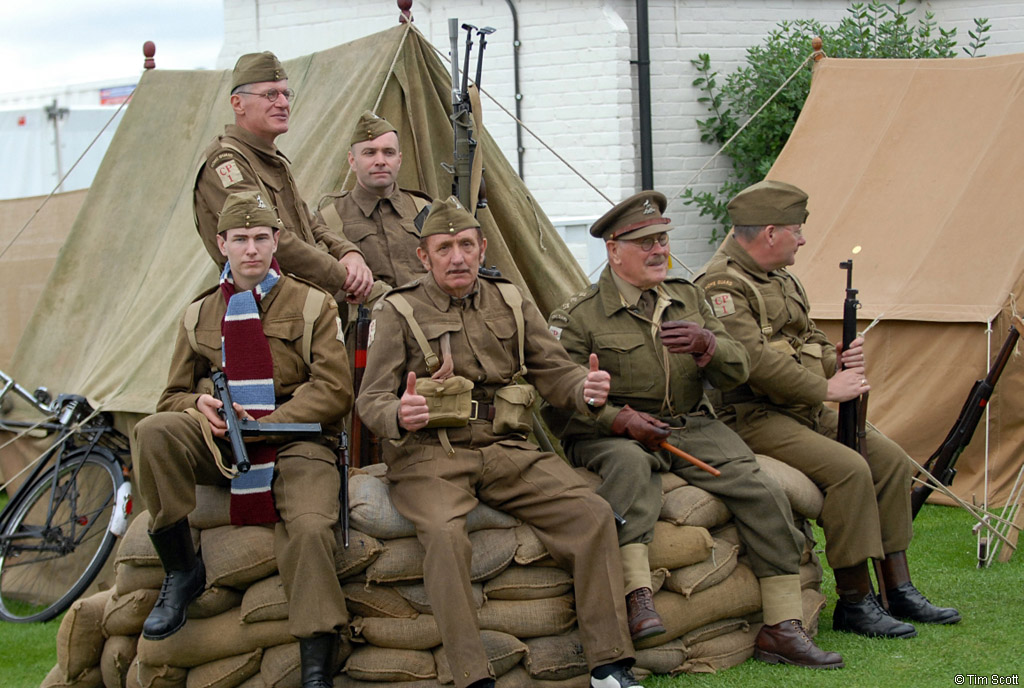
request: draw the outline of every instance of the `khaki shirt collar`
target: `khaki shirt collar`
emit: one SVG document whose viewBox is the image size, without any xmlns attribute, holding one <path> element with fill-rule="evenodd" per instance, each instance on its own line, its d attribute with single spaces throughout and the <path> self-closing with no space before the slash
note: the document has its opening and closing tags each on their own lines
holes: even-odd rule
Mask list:
<svg viewBox="0 0 1024 688">
<path fill-rule="evenodd" d="M 398 211 L 400 192 L 398 185 L 394 183 L 392 192 L 386 196 L 382 197 L 376 195 L 363 187 L 357 182 L 351 192 L 353 200 L 365 217 L 369 218 L 382 200 L 388 200 L 394 208 Z"/>
<path fill-rule="evenodd" d="M 274 144 L 269 144 L 263 139 L 243 128 L 235 124 L 230 124 L 225 126 L 225 132 L 226 136 L 240 140 L 249 147 L 268 157 L 280 157 L 290 164 L 290 160 Z"/>
<path fill-rule="evenodd" d="M 778 271 L 769 272 L 765 271 L 736 239 L 734 235 L 730 233 L 725 240 L 722 251 L 728 258 L 745 272 L 758 279 L 765 282 L 770 281 L 773 274 Z"/>
<path fill-rule="evenodd" d="M 618 276 L 608 265 L 602 273 L 598 284 L 606 317 L 610 317 L 619 310 L 627 309 L 636 309 L 639 300 L 643 290 L 627 282 Z M 654 289 L 659 298 L 668 300 L 677 301 L 662 284 L 658 284 Z"/>
<path fill-rule="evenodd" d="M 479 293 L 481 279 L 477 278 L 473 290 L 464 299 L 460 299 L 453 297 L 439 287 L 432 273 L 428 273 L 421 281 L 431 302 L 440 312 L 448 312 L 451 307 L 463 300 L 467 302 L 467 307 L 478 309 L 476 297 Z"/>
</svg>

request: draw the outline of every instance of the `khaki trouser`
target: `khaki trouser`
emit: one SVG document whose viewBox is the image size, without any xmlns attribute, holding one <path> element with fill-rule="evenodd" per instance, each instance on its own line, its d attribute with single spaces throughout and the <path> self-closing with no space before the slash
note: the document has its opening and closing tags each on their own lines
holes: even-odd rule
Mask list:
<svg viewBox="0 0 1024 688">
<path fill-rule="evenodd" d="M 276 507 L 282 520 L 275 525 L 275 555 L 289 603 L 289 630 L 294 636 L 302 638 L 343 628 L 349 620 L 344 598 L 335 570 L 334 555 L 336 548 L 333 526 L 338 522 L 340 478 L 333 452 L 325 446 L 310 441 L 297 441 L 278 446 L 273 492 Z M 184 413 L 164 412 L 143 418 L 134 429 L 133 446 L 140 491 L 151 518 L 150 531 L 160 530 L 187 517 L 195 507 L 195 488 L 197 484 L 229 486 L 230 482 L 220 473 L 204 441 L 198 420 Z M 221 451 L 230 456 L 230 447 L 224 443 Z"/>
<path fill-rule="evenodd" d="M 415 524 L 418 537 L 425 550 L 424 581 L 457 688 L 490 676 L 487 656 L 479 636 L 477 616 L 470 585 L 471 546 L 466 527 L 466 516 L 480 501 L 508 513 L 531 525 L 556 562 L 573 574 L 578 622 L 589 667 L 634 657 L 627 627 L 622 574 L 612 514 L 606 502 L 592 492 L 563 460 L 521 439 L 495 437 L 488 422 L 473 422 L 467 427 L 447 431 L 455 453 L 449 457 L 432 430 L 415 433 L 398 446 L 387 442 L 384 449 L 392 500 L 399 512 Z"/>
<path fill-rule="evenodd" d="M 619 542 L 623 545 L 633 542 L 649 543 L 660 512 L 662 498 L 660 472 L 671 472 L 681 476 L 689 483 L 719 497 L 733 515 L 741 538 L 746 547 L 753 572 L 758 578 L 797 574 L 805 537 L 793 523 L 791 506 L 778 483 L 761 471 L 751 451 L 736 434 L 719 421 L 699 415 L 685 417 L 685 427 L 675 428 L 668 441 L 721 471 L 721 476 L 715 477 L 666 451 L 651 452 L 638 442 L 624 437 L 607 437 L 573 442 L 566 451 L 572 462 L 600 475 L 603 481 L 597 491 L 627 523 L 619 529 Z"/>
<path fill-rule="evenodd" d="M 729 407 L 722 416 L 756 452 L 769 455 L 798 469 L 808 476 L 824 494 L 824 503 L 819 522 L 825 532 L 827 561 L 834 568 L 844 568 L 887 554 L 906 550 L 912 537 L 910 497 L 910 466 L 905 453 L 897 444 L 868 424 L 866 440 L 868 451 L 867 461 L 857 452 L 836 442 L 838 413 L 824 406 L 815 417 L 803 418 L 766 404 L 746 403 Z"/>
</svg>

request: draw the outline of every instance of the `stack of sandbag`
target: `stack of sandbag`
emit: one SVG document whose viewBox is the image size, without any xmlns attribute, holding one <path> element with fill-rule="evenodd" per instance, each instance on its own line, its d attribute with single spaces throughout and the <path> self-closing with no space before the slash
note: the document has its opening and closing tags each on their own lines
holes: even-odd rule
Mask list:
<svg viewBox="0 0 1024 688">
<path fill-rule="evenodd" d="M 228 525 L 228 491 L 201 487 L 190 523 L 207 569 L 207 589 L 191 606 L 185 628 L 163 641 L 140 639 L 142 624 L 157 597 L 164 574 L 146 532 L 148 513 L 137 514 L 115 553 L 115 588 L 77 602 L 66 615 L 58 633 L 58 660 L 42 687 L 219 688 L 284 688 L 300 685 L 298 643 L 287 631 L 287 605 L 273 552 L 273 527 Z M 716 671 L 749 659 L 760 623 L 760 592 L 728 511 L 720 501 L 673 475 L 664 475 L 664 504 L 650 551 L 656 606 L 669 632 L 643 641 L 638 648 L 637 675 Z M 381 685 L 410 688 L 452 684 L 452 678 L 423 583 L 423 552 L 411 523 L 399 515 L 390 501 L 383 465 L 352 471 L 350 482 L 350 543 L 343 549 L 339 526 L 336 565 L 351 615 L 350 638 L 342 642 L 336 688 Z M 482 636 L 500 688 L 589 686 L 588 672 L 576 622 L 571 575 L 555 564 L 531 528 L 508 515 L 481 504 L 467 517 L 473 549 L 471 572 Z M 822 497 L 805 476 L 779 462 L 760 456 L 762 468 L 778 478 L 799 517 L 817 517 Z M 821 568 L 808 540 L 802 567 L 805 624 L 814 634 L 824 597 L 820 592 Z"/>
</svg>

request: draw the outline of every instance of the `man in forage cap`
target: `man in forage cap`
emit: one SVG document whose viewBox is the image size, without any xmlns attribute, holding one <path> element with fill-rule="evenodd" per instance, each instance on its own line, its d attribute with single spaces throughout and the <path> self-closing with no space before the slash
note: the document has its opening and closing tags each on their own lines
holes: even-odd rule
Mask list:
<svg viewBox="0 0 1024 688">
<path fill-rule="evenodd" d="M 754 455 L 738 436 L 712 416 L 704 386 L 727 389 L 745 381 L 750 361 L 742 347 L 729 336 L 708 305 L 701 289 L 687 280 L 668 276 L 670 220 L 663 216 L 667 197 L 656 191 L 642 191 L 616 205 L 591 226 L 591 234 L 605 243 L 609 263 L 597 282 L 551 313 L 549 327 L 573 359 L 581 364 L 596 353 L 612 377 L 609 400 L 596 414 L 567 414 L 551 408 L 543 409 L 549 427 L 560 436 L 570 461 L 603 477 L 598 491 L 625 520 L 618 533 L 631 635 L 635 642 L 666 631 L 654 606 L 648 549 L 661 508 L 661 472 L 671 472 L 722 500 L 733 514 L 761 589 L 764 625 L 756 638 L 755 657 L 764 661 L 816 668 L 842 668 L 840 654 L 819 650 L 803 628 L 799 567 L 805 539 L 793 522 L 790 504 L 779 486 L 759 469 Z M 665 443 L 697 457 L 720 474 L 716 476 L 666 450 Z"/>
<path fill-rule="evenodd" d="M 332 684 L 340 636 L 350 620 L 333 562 L 336 547 L 333 529 L 339 518 L 340 476 L 334 456 L 342 419 L 352 406 L 352 382 L 334 298 L 311 283 L 283 274 L 274 255 L 285 232 L 271 202 L 258 190 L 229 195 L 218 219 L 217 245 L 225 262 L 220 284 L 195 300 L 182 317 L 166 387 L 157 405 L 157 412 L 136 424 L 133 445 L 141 494 L 150 514 L 150 535 L 166 574 L 160 597 L 143 627 L 144 638 L 164 639 L 185 625 L 188 603 L 203 591 L 206 581 L 202 560 L 193 547 L 187 515 L 195 508 L 195 484 L 231 486 L 231 523 L 238 525 L 272 523 L 275 529 L 275 553 L 288 603 L 288 627 L 300 644 L 302 688 L 329 688 Z M 232 466 L 232 449 L 225 437 L 226 423 L 219 414 L 224 412 L 272 423 L 321 423 L 323 435 L 294 440 L 246 442 L 251 469 L 230 479 L 217 464 Z M 235 406 L 228 410 L 210 393 L 212 374 L 222 370 Z M 307 323 L 297 338 L 295 324 Z"/>
<path fill-rule="evenodd" d="M 242 191 L 259 191 L 267 202 L 276 206 L 282 225 L 277 258 L 284 271 L 310 281 L 342 300 L 361 302 L 369 293 L 374 278 L 357 247 L 315 219 L 301 196 L 291 170 L 291 162 L 275 145 L 276 137 L 288 131 L 291 107 L 296 94 L 288 86 L 288 78 L 282 64 L 272 52 L 244 54 L 238 59 L 232 74 L 230 102 L 234 115 L 234 124 L 225 125 L 225 131 L 210 143 L 196 172 L 193 199 L 197 230 L 211 258 L 222 268 L 224 261 L 217 244 L 217 218 L 228 195 Z"/>
<path fill-rule="evenodd" d="M 699 278 L 722 325 L 748 352 L 752 363 L 748 382 L 724 393 L 716 411 L 758 453 L 770 455 L 801 470 L 824 492 L 824 503 L 819 520 L 825 532 L 827 559 L 834 572 L 839 599 L 833 615 L 834 629 L 872 637 L 905 638 L 917 635 L 913 623 L 953 624 L 962 618 L 956 609 L 934 606 L 911 582 L 906 553 L 912 534 L 910 499 L 910 460 L 900 447 L 868 424 L 865 456 L 837 441 L 838 414 L 823 402 L 853 401 L 868 390 L 862 336 L 841 353 L 809 317 L 811 306 L 801 283 L 786 268 L 795 263 L 797 250 L 806 243 L 802 228 L 808 216 L 808 194 L 792 184 L 766 179 L 739 192 L 727 205 L 734 227 Z M 867 559 L 878 560 L 888 610 L 872 592 Z"/>
<path fill-rule="evenodd" d="M 535 390 L 555 406 L 591 415 L 605 403 L 609 376 L 598 369 L 597 358 L 582 366 L 572 362 L 549 332 L 536 306 L 508 280 L 478 274 L 487 244 L 477 219 L 453 196 L 433 203 L 416 252 L 427 274 L 386 294 L 375 306 L 366 368 L 357 406 L 361 418 L 381 440 L 392 502 L 401 514 L 413 522 L 425 550 L 424 581 L 457 688 L 494 687 L 495 681 L 481 637 L 470 585 L 471 546 L 466 529 L 466 516 L 479 501 L 496 507 L 533 526 L 555 560 L 572 573 L 576 588 L 577 614 L 593 687 L 606 688 L 641 685 L 632 677 L 633 650 L 627 628 L 612 510 L 555 454 L 542 452 L 528 440 Z"/>
</svg>

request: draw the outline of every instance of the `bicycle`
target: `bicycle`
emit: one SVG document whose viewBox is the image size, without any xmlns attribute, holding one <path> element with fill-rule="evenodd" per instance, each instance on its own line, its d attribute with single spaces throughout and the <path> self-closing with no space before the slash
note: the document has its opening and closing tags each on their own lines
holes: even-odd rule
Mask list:
<svg viewBox="0 0 1024 688">
<path fill-rule="evenodd" d="M 50 620 L 66 610 L 91 584 L 110 555 L 118 535 L 123 534 L 131 504 L 129 440 L 112 426 L 110 416 L 93 409 L 84 396 L 63 393 L 54 400 L 44 387 L 30 393 L 0 369 L 0 430 L 18 433 L 14 439 L 40 431 L 54 437 L 27 478 L 0 513 L 0 620 L 25 623 Z M 4 419 L 4 403 L 11 404 L 7 393 L 12 392 L 45 418 L 37 422 Z"/>
</svg>

